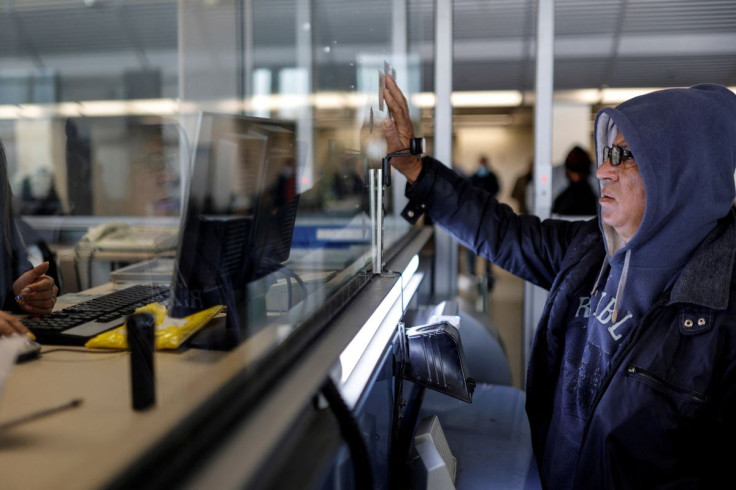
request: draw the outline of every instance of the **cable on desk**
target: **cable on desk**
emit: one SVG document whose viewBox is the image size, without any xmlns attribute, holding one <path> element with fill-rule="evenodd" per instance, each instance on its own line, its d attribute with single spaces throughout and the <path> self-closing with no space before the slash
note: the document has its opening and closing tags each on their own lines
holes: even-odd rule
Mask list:
<svg viewBox="0 0 736 490">
<path fill-rule="evenodd" d="M 291 280 L 293 278 L 299 285 L 302 291 L 302 299 L 305 299 L 308 295 L 308 290 L 305 284 L 301 278 L 294 271 L 287 267 L 279 268 L 279 272 L 284 275 L 287 284 L 288 302 L 288 309 L 291 309 L 293 306 L 293 296 Z"/>
<path fill-rule="evenodd" d="M 328 377 L 322 387 L 321 392 L 327 401 L 337 420 L 341 433 L 349 448 L 353 464 L 356 490 L 373 490 L 373 476 L 367 447 L 357 420 L 345 402 L 332 378 Z"/>
<path fill-rule="evenodd" d="M 82 403 L 84 399 L 78 398 L 72 400 L 69 402 L 53 407 L 45 409 L 23 416 L 17 418 L 13 420 L 0 424 L 0 431 L 3 431 L 25 423 L 29 422 L 69 409 L 79 407 Z"/>
<path fill-rule="evenodd" d="M 93 286 L 93 262 L 96 249 L 92 248 L 89 252 L 87 260 L 87 287 L 90 288 Z"/>
<path fill-rule="evenodd" d="M 73 267 L 74 265 L 75 276 L 77 291 L 82 291 L 81 278 L 81 274 L 79 269 L 80 251 L 80 247 L 78 242 L 74 248 Z"/>
</svg>

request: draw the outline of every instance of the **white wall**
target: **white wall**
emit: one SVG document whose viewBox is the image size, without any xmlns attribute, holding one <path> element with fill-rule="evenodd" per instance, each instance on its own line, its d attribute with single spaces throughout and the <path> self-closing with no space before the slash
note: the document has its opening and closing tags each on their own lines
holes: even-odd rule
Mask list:
<svg viewBox="0 0 736 490">
<path fill-rule="evenodd" d="M 516 209 L 516 202 L 509 197 L 517 177 L 525 172 L 534 155 L 533 146 L 534 135 L 531 126 L 503 126 L 469 127 L 455 126 L 456 139 L 455 150 L 455 168 L 469 175 L 473 173 L 478 167 L 478 161 L 481 155 L 486 155 L 489 159 L 492 168 L 498 176 L 501 189 L 499 197 L 501 201 L 509 203 Z"/>
<path fill-rule="evenodd" d="M 553 167 L 563 165 L 568 152 L 576 145 L 586 150 L 593 158 L 594 152 L 592 140 L 592 120 L 591 107 L 586 104 L 563 102 L 555 102 L 553 106 L 552 151 Z M 564 170 L 552 173 L 552 198 L 558 195 L 567 185 Z"/>
</svg>

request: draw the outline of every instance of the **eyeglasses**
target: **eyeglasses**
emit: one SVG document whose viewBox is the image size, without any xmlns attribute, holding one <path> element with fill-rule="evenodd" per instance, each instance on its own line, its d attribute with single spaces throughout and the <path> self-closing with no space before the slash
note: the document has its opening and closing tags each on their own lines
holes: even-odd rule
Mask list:
<svg viewBox="0 0 736 490">
<path fill-rule="evenodd" d="M 610 158 L 610 162 L 612 166 L 617 166 L 621 164 L 623 158 L 629 159 L 629 158 L 633 159 L 634 157 L 632 151 L 626 150 L 619 146 L 606 147 L 603 148 L 603 160 L 604 162 Z"/>
<path fill-rule="evenodd" d="M 167 168 L 173 168 L 176 164 L 176 155 L 175 153 L 160 151 L 154 151 L 136 159 L 135 163 L 146 164 L 150 170 L 156 172 L 165 170 Z"/>
</svg>

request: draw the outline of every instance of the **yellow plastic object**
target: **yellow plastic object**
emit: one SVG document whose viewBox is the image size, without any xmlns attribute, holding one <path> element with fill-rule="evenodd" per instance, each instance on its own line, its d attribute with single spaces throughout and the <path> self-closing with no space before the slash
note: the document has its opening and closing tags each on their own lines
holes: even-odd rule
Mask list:
<svg viewBox="0 0 736 490">
<path fill-rule="evenodd" d="M 149 313 L 153 315 L 155 327 L 155 346 L 156 350 L 176 349 L 189 337 L 204 326 L 213 318 L 222 311 L 223 305 L 214 306 L 180 319 L 167 317 L 167 308 L 159 303 L 152 303 L 135 309 L 135 313 Z M 92 348 L 128 349 L 126 324 L 98 335 L 86 342 L 85 347 Z"/>
</svg>

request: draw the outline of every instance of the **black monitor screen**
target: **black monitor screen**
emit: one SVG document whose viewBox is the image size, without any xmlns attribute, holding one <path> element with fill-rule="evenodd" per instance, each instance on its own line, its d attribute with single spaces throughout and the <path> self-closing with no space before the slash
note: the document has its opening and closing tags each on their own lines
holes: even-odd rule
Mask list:
<svg viewBox="0 0 736 490">
<path fill-rule="evenodd" d="M 296 179 L 296 139 L 294 122 L 206 112 L 201 116 L 178 249 L 172 285 L 171 317 L 182 317 L 215 305 L 225 305 L 227 309 L 228 338 L 226 348 L 236 344 L 244 337 L 245 330 L 265 321 L 265 293 L 267 282 L 260 288 L 252 286 L 259 280 L 278 270 L 289 257 L 298 202 Z"/>
</svg>

